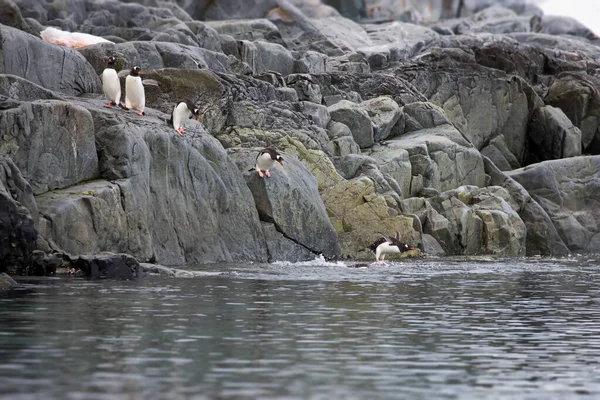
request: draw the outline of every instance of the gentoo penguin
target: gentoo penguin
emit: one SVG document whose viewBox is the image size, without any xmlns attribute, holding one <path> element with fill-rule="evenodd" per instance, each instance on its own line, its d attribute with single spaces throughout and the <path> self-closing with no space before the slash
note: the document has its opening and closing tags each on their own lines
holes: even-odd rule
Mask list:
<svg viewBox="0 0 600 400">
<path fill-rule="evenodd" d="M 279 153 L 275 149 L 271 147 L 267 147 L 260 152 L 256 158 L 256 163 L 255 168 L 258 173 L 259 177 L 263 178 L 263 174 L 270 178 L 269 168 L 273 166 L 276 160 L 283 167 L 283 159 Z"/>
<path fill-rule="evenodd" d="M 186 132 L 183 128 L 185 121 L 194 117 L 198 120 L 202 119 L 201 118 L 199 109 L 188 99 L 184 99 L 175 106 L 172 112 L 170 120 L 168 121 L 174 128 L 179 135 L 181 135 Z"/>
<path fill-rule="evenodd" d="M 120 102 L 121 92 L 121 87 L 119 78 L 115 69 L 115 58 L 111 56 L 108 58 L 107 65 L 102 74 L 103 92 L 109 101 L 110 102 L 104 106 L 112 109 L 113 106 L 117 106 Z"/>
<path fill-rule="evenodd" d="M 387 254 L 396 254 L 415 249 L 404 243 L 400 242 L 400 235 L 397 231 L 395 237 L 387 236 L 383 235 L 373 243 L 364 249 L 369 249 L 375 253 L 376 261 L 383 261 Z"/>
<path fill-rule="evenodd" d="M 129 75 L 126 77 L 125 90 L 125 109 L 136 109 L 138 115 L 145 115 L 144 111 L 145 103 L 145 95 L 144 88 L 141 77 L 139 76 L 140 70 L 140 66 L 134 66 L 131 70 Z"/>
</svg>

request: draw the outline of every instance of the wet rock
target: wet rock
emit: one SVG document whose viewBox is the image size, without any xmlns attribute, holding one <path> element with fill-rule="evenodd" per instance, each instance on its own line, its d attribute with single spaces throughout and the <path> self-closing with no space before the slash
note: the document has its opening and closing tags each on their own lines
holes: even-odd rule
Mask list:
<svg viewBox="0 0 600 400">
<path fill-rule="evenodd" d="M 107 252 L 94 255 L 83 255 L 74 261 L 73 267 L 80 270 L 85 277 L 92 279 L 132 279 L 143 275 L 143 269 L 135 258 L 126 254 L 116 254 Z"/>
<path fill-rule="evenodd" d="M 31 189 L 14 163 L 3 155 L 0 159 L 0 272 L 20 273 L 29 263 L 31 255 L 34 250 L 38 233 L 35 224 L 31 211 L 35 212 L 35 202 L 31 202 Z M 17 198 L 33 208 L 30 210 L 20 203 Z"/>
<path fill-rule="evenodd" d="M 5 290 L 14 288 L 18 286 L 18 283 L 8 275 L 4 272 L 0 272 L 0 290 Z"/>
</svg>

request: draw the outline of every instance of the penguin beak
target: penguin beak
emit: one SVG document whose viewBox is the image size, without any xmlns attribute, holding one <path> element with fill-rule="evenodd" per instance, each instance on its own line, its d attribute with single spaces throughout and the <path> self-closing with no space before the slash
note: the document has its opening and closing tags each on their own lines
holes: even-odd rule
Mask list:
<svg viewBox="0 0 600 400">
<path fill-rule="evenodd" d="M 278 160 L 278 162 L 282 167 L 284 165 L 283 160 Z"/>
<path fill-rule="evenodd" d="M 415 250 L 415 248 L 413 247 L 409 247 L 408 250 L 410 251 L 411 250 Z"/>
<path fill-rule="evenodd" d="M 200 121 L 201 119 L 200 115 L 195 115 L 196 120 Z"/>
</svg>

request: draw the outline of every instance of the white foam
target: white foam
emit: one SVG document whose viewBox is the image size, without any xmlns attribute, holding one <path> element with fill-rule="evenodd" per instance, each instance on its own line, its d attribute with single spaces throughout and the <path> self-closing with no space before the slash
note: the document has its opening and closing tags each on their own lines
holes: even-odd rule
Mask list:
<svg viewBox="0 0 600 400">
<path fill-rule="evenodd" d="M 327 261 L 323 255 L 317 255 L 314 260 L 296 262 L 282 261 L 276 261 L 271 264 L 278 266 L 292 267 L 299 266 L 305 267 L 307 266 L 332 267 L 346 267 L 346 263 L 342 261 Z"/>
</svg>

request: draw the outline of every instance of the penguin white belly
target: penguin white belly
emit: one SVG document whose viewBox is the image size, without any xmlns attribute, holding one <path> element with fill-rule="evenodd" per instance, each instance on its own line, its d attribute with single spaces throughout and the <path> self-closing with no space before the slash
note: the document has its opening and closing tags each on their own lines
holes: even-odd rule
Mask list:
<svg viewBox="0 0 600 400">
<path fill-rule="evenodd" d="M 140 112 L 144 112 L 145 102 L 145 96 L 144 87 L 141 78 L 138 76 L 133 76 L 129 75 L 126 79 L 126 85 L 125 104 L 127 108 L 138 110 Z"/>
<path fill-rule="evenodd" d="M 398 247 L 387 242 L 385 242 L 381 244 L 376 248 L 376 258 L 379 259 L 385 257 L 386 254 L 396 254 L 400 253 L 400 249 Z"/>
<path fill-rule="evenodd" d="M 268 170 L 269 169 L 273 166 L 274 162 L 274 161 L 268 153 L 263 153 L 257 157 L 256 164 L 256 169 L 264 170 Z"/>
<path fill-rule="evenodd" d="M 106 68 L 103 72 L 102 76 L 103 86 L 103 92 L 110 102 L 118 105 L 120 101 L 121 93 L 121 89 L 120 82 L 119 78 L 115 69 L 111 68 Z"/>
<path fill-rule="evenodd" d="M 186 120 L 189 119 L 192 114 L 186 104 L 182 102 L 178 104 L 175 108 L 173 112 L 173 127 L 177 130 L 183 127 Z"/>
</svg>

